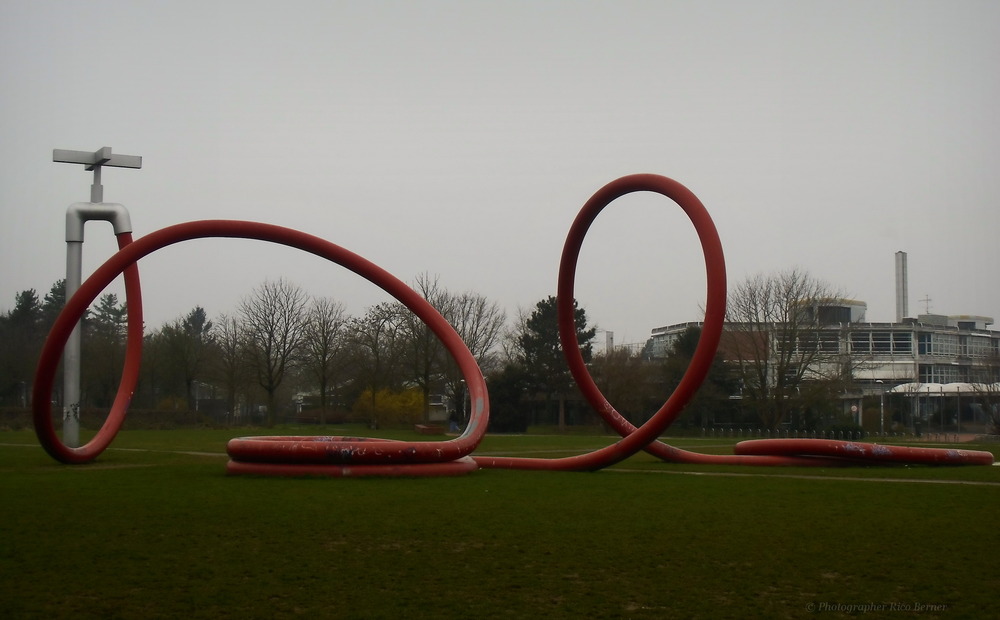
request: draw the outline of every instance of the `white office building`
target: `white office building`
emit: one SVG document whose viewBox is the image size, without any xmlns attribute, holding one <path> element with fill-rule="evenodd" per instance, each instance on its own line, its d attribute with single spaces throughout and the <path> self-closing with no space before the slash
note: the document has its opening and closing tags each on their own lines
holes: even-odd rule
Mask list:
<svg viewBox="0 0 1000 620">
<path fill-rule="evenodd" d="M 850 368 L 852 383 L 841 395 L 844 412 L 857 412 L 857 422 L 861 423 L 864 398 L 903 394 L 914 398 L 914 409 L 931 410 L 915 401 L 920 398 L 942 398 L 933 406 L 933 411 L 940 411 L 946 398 L 957 399 L 955 409 L 968 408 L 969 402 L 959 404 L 964 393 L 967 402 L 982 393 L 1000 394 L 1000 332 L 992 330 L 993 318 L 984 316 L 924 314 L 892 323 L 871 323 L 864 320 L 865 303 L 853 300 L 827 301 L 814 307 L 808 330 L 808 346 L 817 347 L 828 354 L 816 357 L 817 364 L 836 364 L 841 368 Z M 702 327 L 700 322 L 675 324 L 654 329 L 645 349 L 652 359 L 667 357 L 674 341 L 690 327 Z M 776 350 L 775 329 L 765 327 L 755 331 L 769 340 L 768 350 Z M 747 334 L 747 326 L 729 323 L 726 332 Z M 824 375 L 830 369 L 816 368 L 816 375 Z M 968 418 L 970 413 L 952 416 L 960 425 L 962 415 Z M 723 345 L 719 350 L 724 356 L 731 355 Z"/>
</svg>

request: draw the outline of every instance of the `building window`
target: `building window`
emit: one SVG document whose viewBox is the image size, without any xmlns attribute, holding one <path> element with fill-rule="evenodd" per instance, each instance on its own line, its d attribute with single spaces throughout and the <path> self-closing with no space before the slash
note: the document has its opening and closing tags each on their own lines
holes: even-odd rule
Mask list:
<svg viewBox="0 0 1000 620">
<path fill-rule="evenodd" d="M 922 333 L 918 335 L 918 353 L 921 355 L 929 355 L 933 353 L 931 334 L 927 333 Z"/>
<path fill-rule="evenodd" d="M 891 353 L 892 347 L 891 332 L 872 332 L 872 348 L 875 353 Z"/>
<path fill-rule="evenodd" d="M 933 352 L 936 355 L 958 355 L 960 350 L 958 336 L 953 334 L 948 334 L 938 333 L 932 335 L 934 343 Z"/>
<path fill-rule="evenodd" d="M 818 334 L 816 333 L 808 333 L 801 336 L 797 339 L 797 346 L 795 350 L 798 353 L 809 353 L 817 350 Z"/>
<path fill-rule="evenodd" d="M 949 365 L 921 364 L 918 370 L 920 383 L 939 383 L 944 384 L 961 381 L 962 376 L 961 367 Z"/>
<path fill-rule="evenodd" d="M 900 354 L 911 355 L 913 351 L 913 333 L 908 331 L 892 332 L 875 332 L 860 331 L 851 333 L 850 340 L 850 349 L 852 353 L 861 353 Z M 924 349 L 930 346 L 929 334 L 921 334 L 921 344 Z M 922 337 L 927 336 L 926 343 Z"/>
<path fill-rule="evenodd" d="M 834 306 L 820 306 L 818 309 L 818 323 L 821 325 L 827 325 L 846 324 L 850 323 L 851 315 L 851 309 L 848 307 Z"/>
<path fill-rule="evenodd" d="M 819 345 L 821 351 L 829 353 L 837 353 L 840 349 L 840 344 L 839 334 L 835 333 L 820 333 L 819 338 Z"/>
<path fill-rule="evenodd" d="M 912 334 L 909 332 L 894 332 L 892 335 L 892 348 L 894 353 L 901 353 L 908 354 L 912 353 Z"/>
<path fill-rule="evenodd" d="M 870 342 L 870 332 L 854 332 L 851 336 L 851 351 L 857 353 L 869 353 L 871 349 Z"/>
<path fill-rule="evenodd" d="M 990 338 L 981 336 L 970 336 L 968 342 L 968 355 L 972 357 L 982 358 L 989 357 L 990 351 Z"/>
<path fill-rule="evenodd" d="M 921 333 L 918 337 L 918 352 L 922 355 L 949 356 L 954 356 L 959 355 L 960 346 L 958 336 L 954 334 L 938 333 Z"/>
</svg>

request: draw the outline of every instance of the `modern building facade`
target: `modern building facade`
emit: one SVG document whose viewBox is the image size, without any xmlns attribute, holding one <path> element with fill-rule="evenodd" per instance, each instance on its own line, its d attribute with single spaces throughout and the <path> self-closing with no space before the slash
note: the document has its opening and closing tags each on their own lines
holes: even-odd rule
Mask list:
<svg viewBox="0 0 1000 620">
<path fill-rule="evenodd" d="M 809 336 L 796 346 L 816 347 L 826 354 L 813 358 L 816 364 L 837 365 L 838 369 L 850 368 L 850 385 L 842 395 L 844 413 L 856 413 L 857 422 L 861 423 L 865 397 L 882 399 L 896 388 L 896 392 L 908 384 L 973 384 L 964 391 L 969 398 L 979 385 L 1000 392 L 1000 332 L 989 329 L 994 319 L 985 316 L 924 314 L 892 323 L 871 323 L 865 321 L 866 303 L 852 300 L 837 300 L 814 305 L 811 309 Z M 670 325 L 653 329 L 646 347 L 647 355 L 655 359 L 666 357 L 674 341 L 690 327 L 701 327 L 701 322 Z M 781 344 L 774 342 L 775 329 L 764 327 L 755 332 L 771 342 L 767 349 L 773 351 Z M 747 325 L 727 324 L 727 333 L 747 333 Z M 725 335 L 720 350 L 724 358 L 733 354 L 725 347 Z M 815 368 L 817 376 L 837 370 L 832 368 Z M 954 416 L 960 425 L 962 413 Z"/>
</svg>

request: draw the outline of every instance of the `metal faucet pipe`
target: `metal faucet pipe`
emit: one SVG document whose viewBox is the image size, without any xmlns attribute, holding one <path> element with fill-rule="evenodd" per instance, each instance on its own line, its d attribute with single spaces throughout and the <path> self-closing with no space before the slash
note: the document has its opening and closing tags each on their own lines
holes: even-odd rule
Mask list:
<svg viewBox="0 0 1000 620">
<path fill-rule="evenodd" d="M 89 221 L 102 220 L 110 222 L 121 247 L 131 241 L 132 227 L 127 209 L 122 204 L 101 202 L 100 165 L 94 168 L 95 184 L 92 189 L 92 197 L 99 202 L 80 202 L 72 204 L 67 208 L 65 224 L 67 250 L 65 292 L 68 299 L 79 289 L 82 279 L 82 260 L 85 224 Z M 64 348 L 63 411 L 63 442 L 68 446 L 77 447 L 79 442 L 81 340 L 80 328 L 78 324 L 70 335 Z M 138 300 L 139 281 L 137 271 L 133 277 L 133 295 L 137 299 L 133 303 L 141 315 L 141 304 Z M 136 354 L 141 354 L 141 347 Z"/>
</svg>

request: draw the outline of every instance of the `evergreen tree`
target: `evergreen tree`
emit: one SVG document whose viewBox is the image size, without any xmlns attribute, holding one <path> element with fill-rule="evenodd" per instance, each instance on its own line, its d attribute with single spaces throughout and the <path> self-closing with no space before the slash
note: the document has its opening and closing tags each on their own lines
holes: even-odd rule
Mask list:
<svg viewBox="0 0 1000 620">
<path fill-rule="evenodd" d="M 0 352 L 0 401 L 11 405 L 26 406 L 31 387 L 32 378 L 44 336 L 42 321 L 42 312 L 36 291 L 32 288 L 16 293 L 14 308 L 0 318 Z"/>
<path fill-rule="evenodd" d="M 547 400 L 556 395 L 559 401 L 559 429 L 565 428 L 565 399 L 572 389 L 574 384 L 563 354 L 558 332 L 557 299 L 552 295 L 537 303 L 533 312 L 523 323 L 517 342 L 522 364 L 530 377 L 535 390 L 544 394 Z M 587 327 L 586 311 L 574 300 L 574 324 L 577 336 L 577 342 L 584 360 L 589 363 L 592 358 L 592 343 L 597 331 L 595 327 Z"/>
</svg>

